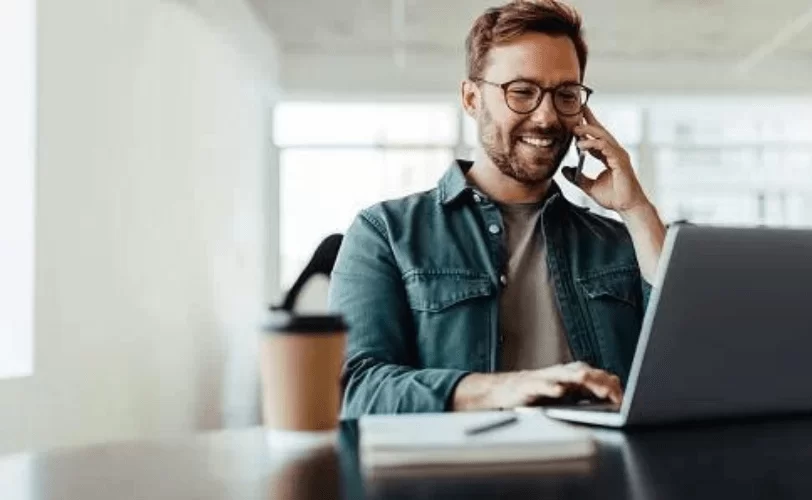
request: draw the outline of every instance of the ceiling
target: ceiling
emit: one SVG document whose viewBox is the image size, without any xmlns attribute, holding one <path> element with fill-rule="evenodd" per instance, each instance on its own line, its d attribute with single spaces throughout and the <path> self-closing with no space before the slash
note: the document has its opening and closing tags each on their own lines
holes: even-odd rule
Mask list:
<svg viewBox="0 0 812 500">
<path fill-rule="evenodd" d="M 571 1 L 582 14 L 591 56 L 587 77 L 618 91 L 703 89 L 778 90 L 805 91 L 807 84 L 806 75 L 812 75 L 812 1 L 806 0 L 575 0 Z M 293 91 L 320 91 L 363 89 L 434 91 L 457 86 L 463 66 L 463 41 L 473 20 L 486 8 L 500 3 L 496 0 L 251 0 L 274 34 L 283 52 L 283 85 Z"/>
</svg>

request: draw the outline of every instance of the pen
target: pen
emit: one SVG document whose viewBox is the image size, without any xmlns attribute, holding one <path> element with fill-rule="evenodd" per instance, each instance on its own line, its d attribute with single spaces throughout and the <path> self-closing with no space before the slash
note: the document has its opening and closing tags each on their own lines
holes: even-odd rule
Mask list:
<svg viewBox="0 0 812 500">
<path fill-rule="evenodd" d="M 469 428 L 465 430 L 465 435 L 474 435 L 483 433 L 512 424 L 518 421 L 518 416 L 514 414 L 513 415 L 491 422 L 481 425 Z"/>
</svg>

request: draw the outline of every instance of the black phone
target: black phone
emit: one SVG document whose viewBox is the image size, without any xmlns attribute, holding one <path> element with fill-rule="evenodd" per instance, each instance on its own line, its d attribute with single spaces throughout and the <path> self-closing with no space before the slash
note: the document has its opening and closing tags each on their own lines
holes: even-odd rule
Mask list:
<svg viewBox="0 0 812 500">
<path fill-rule="evenodd" d="M 580 138 L 576 135 L 576 141 L 575 145 L 578 156 L 578 161 L 575 173 L 573 179 L 575 180 L 582 174 L 583 166 L 585 161 L 586 153 L 578 146 L 577 142 Z M 584 125 L 587 121 L 583 118 L 582 122 Z"/>
</svg>

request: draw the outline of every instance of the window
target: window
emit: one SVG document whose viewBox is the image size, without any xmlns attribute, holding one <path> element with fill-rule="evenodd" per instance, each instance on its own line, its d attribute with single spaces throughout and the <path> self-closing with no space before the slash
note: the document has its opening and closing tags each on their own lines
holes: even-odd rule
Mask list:
<svg viewBox="0 0 812 500">
<path fill-rule="evenodd" d="M 349 146 L 353 145 L 374 146 L 414 146 L 418 145 L 453 146 L 457 140 L 456 120 L 457 114 L 454 105 L 414 103 L 395 104 L 385 103 L 374 104 L 358 103 L 302 103 L 282 103 L 275 111 L 275 143 L 280 147 L 309 146 Z"/>
<path fill-rule="evenodd" d="M 407 149 L 363 148 L 341 149 L 311 147 L 285 150 L 281 154 L 281 236 L 282 284 L 286 287 L 291 285 L 323 238 L 334 232 L 344 233 L 360 210 L 377 202 L 432 188 L 453 159 L 451 151 L 446 149 Z"/>
<path fill-rule="evenodd" d="M 377 202 L 434 187 L 453 159 L 460 135 L 458 128 L 459 115 L 454 105 L 443 103 L 326 103 L 291 102 L 281 104 L 276 108 L 274 120 L 275 141 L 280 153 L 280 224 L 281 284 L 283 288 L 289 287 L 301 271 L 322 239 L 333 232 L 344 233 L 360 210 Z"/>
<path fill-rule="evenodd" d="M 33 0 L 6 0 L 0 4 L 0 108 L 0 206 L 0 378 L 31 374 L 32 368 L 33 318 L 34 242 L 35 73 L 35 8 Z"/>
<path fill-rule="evenodd" d="M 696 222 L 730 225 L 812 226 L 812 103 L 801 99 L 763 98 L 754 99 L 681 98 L 659 99 L 650 106 L 651 135 L 656 183 L 656 199 L 661 212 L 667 220 L 686 219 Z"/>
</svg>

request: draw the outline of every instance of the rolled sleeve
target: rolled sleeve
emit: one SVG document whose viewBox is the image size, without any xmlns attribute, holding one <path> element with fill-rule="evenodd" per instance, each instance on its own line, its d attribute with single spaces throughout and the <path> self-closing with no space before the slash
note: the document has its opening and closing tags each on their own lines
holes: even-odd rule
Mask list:
<svg viewBox="0 0 812 500">
<path fill-rule="evenodd" d="M 363 414 L 384 413 L 440 412 L 446 410 L 457 383 L 468 372 L 454 369 L 432 368 L 421 368 L 418 363 L 417 339 L 401 275 L 383 222 L 367 209 L 358 216 L 344 237 L 332 276 L 328 301 L 331 310 L 342 314 L 350 327 L 341 383 L 344 392 L 342 418 L 356 418 Z"/>
</svg>

